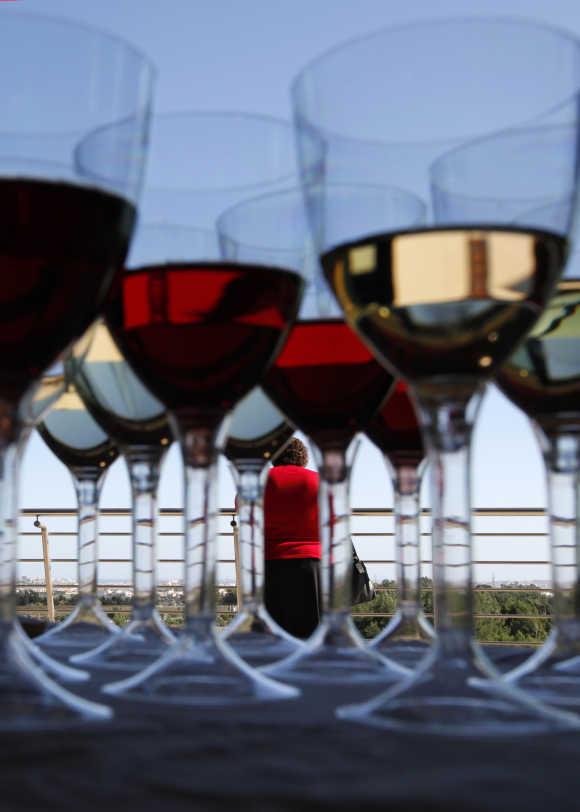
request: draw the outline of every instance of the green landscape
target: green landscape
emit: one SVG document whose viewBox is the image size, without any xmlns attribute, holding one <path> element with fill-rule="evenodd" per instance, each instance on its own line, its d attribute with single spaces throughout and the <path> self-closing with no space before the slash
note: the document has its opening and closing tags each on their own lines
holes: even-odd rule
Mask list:
<svg viewBox="0 0 580 812">
<path fill-rule="evenodd" d="M 476 634 L 479 639 L 486 642 L 538 645 L 545 640 L 550 630 L 552 594 L 533 585 L 516 583 L 497 588 L 487 584 L 477 584 L 475 594 Z M 375 585 L 377 591 L 376 596 L 371 603 L 358 605 L 353 611 L 354 621 L 364 638 L 372 638 L 381 631 L 396 610 L 397 596 L 396 583 L 390 579 Z M 40 617 L 46 616 L 46 596 L 43 591 L 27 588 L 17 590 L 17 610 L 19 614 Z M 129 595 L 127 589 L 111 590 L 101 597 L 103 605 L 112 618 L 121 626 L 128 621 L 130 608 Z M 158 608 L 165 622 L 172 626 L 181 625 L 183 604 L 178 590 L 171 590 L 170 594 L 160 590 L 158 598 Z M 234 614 L 236 603 L 236 592 L 234 587 L 222 588 L 217 593 L 218 616 L 217 621 L 219 626 L 225 625 Z M 76 602 L 74 591 L 61 592 L 57 590 L 54 597 L 57 619 L 62 619 Z M 432 582 L 424 576 L 421 580 L 421 597 L 423 609 L 428 618 L 433 616 Z"/>
</svg>

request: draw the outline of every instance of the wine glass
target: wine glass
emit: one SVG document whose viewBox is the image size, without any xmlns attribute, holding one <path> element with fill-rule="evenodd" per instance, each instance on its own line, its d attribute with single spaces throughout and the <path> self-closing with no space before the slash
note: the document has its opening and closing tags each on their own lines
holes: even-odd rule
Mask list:
<svg viewBox="0 0 580 812">
<path fill-rule="evenodd" d="M 28 635 L 17 617 L 14 628 L 27 652 L 36 664 L 53 677 L 64 683 L 84 682 L 90 678 L 88 672 L 67 665 L 52 657 L 41 649 Z M 28 404 L 28 421 L 31 426 L 36 420 L 38 416 L 42 415 L 56 403 L 61 396 L 66 386 L 64 366 L 61 362 L 56 362 L 43 377 Z M 12 533 L 12 517 L 8 517 L 6 521 L 8 534 Z"/>
<path fill-rule="evenodd" d="M 564 124 L 577 131 L 577 99 L 580 75 L 580 53 L 576 39 L 544 26 L 517 20 L 438 20 L 379 31 L 338 47 L 308 65 L 293 83 L 293 101 L 300 156 L 310 164 L 318 159 L 318 178 L 304 180 L 313 237 L 322 258 L 325 275 L 349 322 L 388 368 L 408 383 L 419 415 L 431 471 L 433 532 L 433 573 L 437 638 L 427 657 L 409 679 L 368 703 L 339 709 L 339 716 L 390 729 L 468 736 L 525 734 L 577 723 L 571 715 L 546 709 L 500 680 L 473 637 L 473 605 L 471 560 L 470 439 L 485 383 L 532 327 L 564 266 L 566 234 L 513 226 L 514 203 L 534 200 L 533 186 L 547 199 L 575 198 L 577 157 L 572 139 L 557 163 L 553 150 L 545 144 L 545 130 Z M 428 228 L 397 231 L 360 223 L 355 235 L 347 217 L 341 222 L 326 205 L 326 186 L 338 180 L 364 180 L 371 176 L 395 183 L 431 199 Z M 495 205 L 491 221 L 457 195 L 454 216 L 444 219 L 439 175 L 463 182 L 467 166 L 470 170 L 464 188 L 470 201 L 476 198 L 506 201 L 506 210 Z M 502 137 L 520 124 L 536 163 L 502 146 Z M 453 175 L 452 165 L 435 164 L 468 146 L 476 148 Z M 416 56 L 411 69 L 400 71 L 410 52 Z M 490 139 L 483 151 L 476 149 L 481 138 Z"/>
<path fill-rule="evenodd" d="M 300 313 L 281 352 L 265 377 L 262 385 L 269 396 L 286 415 L 312 442 L 320 475 L 319 506 L 321 528 L 323 616 L 320 624 L 304 646 L 282 661 L 266 668 L 263 672 L 291 681 L 353 683 L 400 681 L 407 670 L 384 659 L 377 652 L 366 647 L 350 616 L 351 603 L 352 546 L 350 532 L 350 476 L 358 444 L 356 437 L 383 401 L 393 382 L 392 376 L 386 372 L 347 324 L 331 299 L 313 284 L 305 295 Z M 261 224 L 268 218 L 274 222 L 289 219 L 303 229 L 306 242 L 308 230 L 303 194 L 299 189 L 245 201 L 221 215 L 217 225 L 231 257 L 244 256 L 257 241 Z M 342 210 L 352 199 L 355 208 L 369 212 L 379 222 L 401 227 L 412 226 L 421 222 L 425 209 L 420 200 L 399 190 L 364 186 L 339 185 L 328 194 L 327 205 Z"/>
<path fill-rule="evenodd" d="M 117 347 L 105 323 L 101 319 L 94 329 L 91 343 L 86 354 L 76 352 L 74 347 L 67 367 L 88 412 L 115 442 L 126 462 L 131 486 L 133 597 L 131 618 L 120 634 L 103 641 L 95 649 L 72 656 L 72 661 L 83 666 L 137 671 L 156 659 L 175 639 L 155 608 L 156 592 L 156 578 L 157 492 L 162 461 L 172 441 L 172 435 L 163 406 L 139 381 Z"/>
<path fill-rule="evenodd" d="M 0 541 L 0 727 L 30 729 L 71 724 L 87 718 L 110 718 L 110 710 L 76 697 L 49 680 L 30 660 L 14 626 L 14 537 L 17 496 L 18 464 L 30 425 L 28 408 L 40 377 L 71 341 L 81 336 L 97 314 L 115 269 L 122 264 L 132 231 L 145 151 L 154 71 L 144 56 L 121 39 L 80 24 L 9 12 L 3 15 L 1 32 L 0 83 L 4 114 L 10 128 L 0 135 L 0 208 L 3 224 L 0 252 L 2 276 L 0 347 L 2 351 L 0 397 L 2 444 L 0 511 L 3 526 Z M 94 136 L 81 164 L 78 159 L 77 146 L 91 131 Z"/>
<path fill-rule="evenodd" d="M 68 469 L 72 478 L 78 504 L 77 525 L 78 572 L 79 596 L 75 607 L 66 619 L 35 639 L 36 645 L 69 647 L 73 650 L 92 648 L 102 642 L 104 637 L 118 634 L 119 629 L 108 617 L 99 600 L 97 591 L 98 575 L 98 519 L 100 494 L 108 469 L 117 458 L 119 453 L 115 444 L 101 429 L 88 412 L 73 384 L 69 382 L 64 392 L 37 426 L 40 436 L 55 455 Z"/>
<path fill-rule="evenodd" d="M 420 489 L 425 463 L 425 451 L 417 417 L 406 383 L 402 380 L 398 380 L 384 403 L 365 429 L 366 434 L 382 453 L 391 478 L 394 495 L 394 518 L 398 597 L 397 611 L 385 628 L 370 642 L 370 646 L 408 667 L 414 667 L 427 650 L 434 637 L 434 630 L 422 611 L 420 574 L 421 570 Z"/>
<path fill-rule="evenodd" d="M 576 249 L 569 258 L 564 275 L 542 316 L 526 340 L 512 355 L 499 371 L 497 383 L 506 396 L 528 416 L 540 445 L 545 465 L 548 499 L 548 515 L 552 571 L 552 629 L 546 642 L 526 661 L 505 676 L 509 682 L 516 683 L 537 698 L 560 707 L 577 711 L 580 707 L 580 610 L 578 574 L 578 477 L 580 470 L 580 452 L 578 428 L 580 424 L 579 368 L 580 329 L 578 311 L 580 304 L 580 253 Z M 559 203 L 533 211 L 532 220 L 560 229 L 569 212 L 568 204 Z"/>
<path fill-rule="evenodd" d="M 301 643 L 277 624 L 268 612 L 264 603 L 264 533 L 263 510 L 264 482 L 270 463 L 287 444 L 293 434 L 293 428 L 260 387 L 256 387 L 238 403 L 233 413 L 224 454 L 230 461 L 236 488 L 236 513 L 238 517 L 238 594 L 240 598 L 237 614 L 224 630 L 222 636 L 242 659 L 254 666 L 261 666 L 283 658 L 298 648 Z"/>
<path fill-rule="evenodd" d="M 104 691 L 128 699 L 177 705 L 224 705 L 295 697 L 299 692 L 264 676 L 242 661 L 214 629 L 217 543 L 216 461 L 227 435 L 227 414 L 257 384 L 274 357 L 296 313 L 303 287 L 302 246 L 270 264 L 262 257 L 236 262 L 223 260 L 213 222 L 221 209 L 262 189 L 277 189 L 297 175 L 293 131 L 286 122 L 245 113 L 183 113 L 156 117 L 153 123 L 148 180 L 142 209 L 144 213 L 119 291 L 107 313 L 107 324 L 118 346 L 138 376 L 167 409 L 182 452 L 184 467 L 184 515 L 185 557 L 184 578 L 185 628 L 177 643 L 160 659 L 131 678 L 104 686 Z M 277 223 L 278 239 L 284 239 L 292 224 Z"/>
</svg>

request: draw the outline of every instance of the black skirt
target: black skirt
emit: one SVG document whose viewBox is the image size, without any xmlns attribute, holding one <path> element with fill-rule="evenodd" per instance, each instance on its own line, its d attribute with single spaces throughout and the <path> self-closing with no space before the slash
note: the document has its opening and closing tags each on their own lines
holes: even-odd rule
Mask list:
<svg viewBox="0 0 580 812">
<path fill-rule="evenodd" d="M 308 638 L 319 624 L 321 610 L 320 603 L 320 560 L 313 558 L 296 558 L 290 559 L 265 560 L 265 575 L 264 594 L 266 608 L 274 620 L 289 633 L 299 638 Z"/>
</svg>

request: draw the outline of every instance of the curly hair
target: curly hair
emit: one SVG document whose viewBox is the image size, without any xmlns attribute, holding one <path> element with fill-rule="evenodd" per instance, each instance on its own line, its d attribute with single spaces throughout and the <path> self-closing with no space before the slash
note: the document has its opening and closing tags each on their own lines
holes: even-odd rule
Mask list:
<svg viewBox="0 0 580 812">
<path fill-rule="evenodd" d="M 308 450 L 304 443 L 297 437 L 293 437 L 281 453 L 272 460 L 272 465 L 276 466 L 287 465 L 294 465 L 304 467 L 308 464 Z"/>
</svg>

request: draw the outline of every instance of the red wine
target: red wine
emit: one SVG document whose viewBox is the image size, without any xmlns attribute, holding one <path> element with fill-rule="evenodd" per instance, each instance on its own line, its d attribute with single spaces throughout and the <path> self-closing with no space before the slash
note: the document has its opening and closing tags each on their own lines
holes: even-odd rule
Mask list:
<svg viewBox="0 0 580 812">
<path fill-rule="evenodd" d="M 113 463 L 119 454 L 115 445 L 101 429 L 88 412 L 74 387 L 69 386 L 37 428 L 44 441 L 62 463 L 74 472 L 90 469 L 103 470 Z"/>
<path fill-rule="evenodd" d="M 285 420 L 284 416 L 264 393 L 261 388 L 256 387 L 237 405 L 233 413 L 229 436 L 224 450 L 225 456 L 234 463 L 245 460 L 266 460 L 270 459 L 284 446 L 294 433 L 293 427 Z"/>
<path fill-rule="evenodd" d="M 407 384 L 399 379 L 379 410 L 366 427 L 366 433 L 369 438 L 390 460 L 395 467 L 406 465 L 418 466 L 424 457 L 424 448 L 420 429 L 413 403 L 409 395 Z"/>
<path fill-rule="evenodd" d="M 349 326 L 341 320 L 319 320 L 295 323 L 283 349 L 264 380 L 263 386 L 272 399 L 294 424 L 320 447 L 345 446 L 356 433 L 364 428 L 384 398 L 393 382 L 392 376 L 384 370 Z"/>
<path fill-rule="evenodd" d="M 562 237 L 547 232 L 486 228 L 446 228 L 378 235 L 333 249 L 322 258 L 325 273 L 349 321 L 383 360 L 417 386 L 427 386 L 438 381 L 458 383 L 475 382 L 493 373 L 506 359 L 538 318 L 550 295 L 566 259 L 567 243 Z"/>
<path fill-rule="evenodd" d="M 107 323 L 122 352 L 142 381 L 161 402 L 181 420 L 215 424 L 258 382 L 273 359 L 296 313 L 302 290 L 302 279 L 298 274 L 270 267 L 232 264 L 223 262 L 145 267 L 124 275 L 119 295 L 107 310 Z"/>
<path fill-rule="evenodd" d="M 70 184 L 18 179 L 0 179 L 0 271 L 2 282 L 0 286 L 0 396 L 16 403 L 33 380 L 37 379 L 72 339 L 81 335 L 97 314 L 115 270 L 122 266 L 136 215 L 133 206 L 121 198 L 95 189 Z"/>
<path fill-rule="evenodd" d="M 556 294 L 552 298 L 542 316 L 526 340 L 512 355 L 499 372 L 497 382 L 504 393 L 531 418 L 535 420 L 549 432 L 551 428 L 561 430 L 565 424 L 571 430 L 578 432 L 580 425 L 580 279 L 566 279 L 559 283 Z"/>
</svg>

